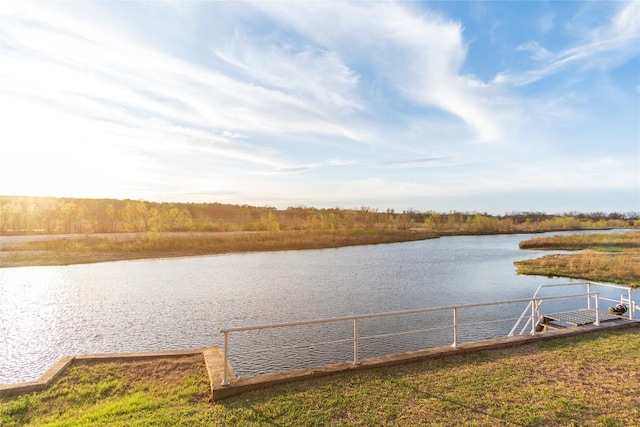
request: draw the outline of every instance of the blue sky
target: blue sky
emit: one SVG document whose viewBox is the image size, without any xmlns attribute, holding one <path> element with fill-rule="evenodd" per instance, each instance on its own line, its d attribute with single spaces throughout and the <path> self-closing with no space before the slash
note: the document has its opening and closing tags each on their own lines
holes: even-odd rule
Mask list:
<svg viewBox="0 0 640 427">
<path fill-rule="evenodd" d="M 0 69 L 0 195 L 125 198 L 172 202 L 216 202 L 278 207 L 299 206 L 481 212 L 543 211 L 548 213 L 640 211 L 640 2 L 499 2 L 115 2 L 14 2 L 2 2 Z"/>
</svg>

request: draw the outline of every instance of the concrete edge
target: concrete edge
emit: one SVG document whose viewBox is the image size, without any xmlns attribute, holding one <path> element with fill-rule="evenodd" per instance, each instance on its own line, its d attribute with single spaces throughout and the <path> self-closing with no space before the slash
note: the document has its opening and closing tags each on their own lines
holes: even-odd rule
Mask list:
<svg viewBox="0 0 640 427">
<path fill-rule="evenodd" d="M 46 388 L 57 378 L 73 363 L 74 357 L 63 357 L 41 376 L 38 380 L 13 384 L 0 385 L 0 396 L 4 396 L 28 393 L 36 391 L 40 391 Z"/>
<path fill-rule="evenodd" d="M 432 348 L 397 354 L 386 355 L 362 360 L 357 366 L 351 362 L 343 362 L 310 368 L 305 368 L 238 379 L 231 379 L 229 385 L 223 386 L 220 382 L 211 382 L 213 401 L 222 400 L 236 395 L 277 385 L 354 371 L 405 364 L 433 358 L 518 346 L 536 342 L 550 340 L 564 337 L 582 335 L 602 331 L 617 330 L 640 327 L 640 321 L 630 321 L 624 323 L 602 326 L 583 326 L 579 328 L 558 330 L 532 335 L 515 336 L 462 344 L 456 348 L 449 346 Z"/>
<path fill-rule="evenodd" d="M 78 364 L 99 362 L 122 361 L 130 361 L 171 357 L 183 357 L 199 355 L 203 353 L 203 349 L 196 350 L 186 350 L 166 351 L 144 352 L 117 353 L 93 354 L 74 356 L 74 364 Z"/>
<path fill-rule="evenodd" d="M 218 390 L 226 390 L 228 387 L 222 385 L 224 368 L 224 355 L 223 350 L 219 347 L 212 347 L 204 350 L 203 355 L 209 379 L 212 398 L 212 400 L 219 400 L 224 393 Z M 229 381 L 236 381 L 236 378 L 230 363 L 227 363 L 227 376 Z"/>
<path fill-rule="evenodd" d="M 187 350 L 156 352 L 142 352 L 122 353 L 100 354 L 92 354 L 63 357 L 41 376 L 37 380 L 12 384 L 0 385 L 0 397 L 29 393 L 46 389 L 53 381 L 66 372 L 67 369 L 74 365 L 78 365 L 104 362 L 121 361 L 130 361 L 172 357 L 183 357 L 201 355 L 206 349 L 199 350 Z"/>
</svg>

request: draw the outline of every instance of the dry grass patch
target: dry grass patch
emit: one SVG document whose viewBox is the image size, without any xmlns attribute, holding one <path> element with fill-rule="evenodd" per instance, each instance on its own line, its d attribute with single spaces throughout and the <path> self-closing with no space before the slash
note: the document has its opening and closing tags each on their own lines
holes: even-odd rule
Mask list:
<svg viewBox="0 0 640 427">
<path fill-rule="evenodd" d="M 6 246 L 0 260 L 0 267 L 11 267 L 33 265 L 62 265 L 136 259 L 207 255 L 243 252 L 316 249 L 422 240 L 438 237 L 429 231 L 372 229 L 351 229 L 328 231 L 289 231 L 249 233 L 226 233 L 201 235 L 197 233 L 188 233 L 177 236 L 149 233 L 143 236 L 130 239 L 121 239 L 106 237 L 92 237 L 88 235 L 83 238 L 45 240 L 19 243 Z"/>
<path fill-rule="evenodd" d="M 578 278 L 597 281 L 624 284 L 634 287 L 640 287 L 640 250 L 628 250 L 622 253 L 587 252 L 567 255 L 551 255 L 536 259 L 515 262 L 519 274 L 539 275 Z"/>
<path fill-rule="evenodd" d="M 541 275 L 577 278 L 597 281 L 623 284 L 635 287 L 640 287 L 640 232 L 623 233 L 580 235 L 554 236 L 527 240 L 520 243 L 520 248 L 536 249 L 571 250 L 581 249 L 586 251 L 573 254 L 551 255 L 535 259 L 515 262 L 519 274 Z"/>
<path fill-rule="evenodd" d="M 522 249 L 537 249 L 560 250 L 577 250 L 588 249 L 607 250 L 640 249 L 640 232 L 636 231 L 621 233 L 601 233 L 587 234 L 559 235 L 533 238 L 522 241 L 518 246 Z"/>
</svg>

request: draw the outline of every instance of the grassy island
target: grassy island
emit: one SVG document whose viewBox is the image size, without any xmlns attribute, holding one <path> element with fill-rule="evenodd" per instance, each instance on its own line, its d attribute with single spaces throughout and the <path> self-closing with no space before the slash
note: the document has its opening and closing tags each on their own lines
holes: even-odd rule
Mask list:
<svg viewBox="0 0 640 427">
<path fill-rule="evenodd" d="M 532 249 L 581 251 L 573 254 L 560 254 L 550 255 L 535 259 L 515 262 L 519 274 L 541 275 L 578 278 L 603 282 L 608 282 L 628 285 L 632 287 L 640 287 L 640 232 L 628 232 L 626 233 L 606 233 L 575 235 L 560 235 L 535 238 L 520 242 L 520 249 Z"/>
</svg>

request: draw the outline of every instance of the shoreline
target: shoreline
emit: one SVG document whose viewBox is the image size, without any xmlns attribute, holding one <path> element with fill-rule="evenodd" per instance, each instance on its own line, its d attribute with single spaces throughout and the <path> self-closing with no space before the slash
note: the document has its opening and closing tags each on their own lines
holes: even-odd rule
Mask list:
<svg viewBox="0 0 640 427">
<path fill-rule="evenodd" d="M 350 246 L 405 242 L 429 239 L 439 237 L 430 232 L 403 230 L 340 230 L 331 232 L 325 231 L 308 232 L 302 231 L 258 232 L 186 233 L 133 233 L 105 235 L 75 235 L 71 237 L 59 237 L 51 234 L 45 238 L 34 238 L 24 237 L 23 243 L 13 243 L 8 246 L 0 245 L 0 268 L 28 266 L 54 266 L 143 259 L 155 259 L 215 255 L 237 253 L 336 248 Z"/>
<path fill-rule="evenodd" d="M 0 236 L 0 268 L 8 268 L 32 266 L 58 266 L 144 259 L 156 259 L 255 252 L 292 250 L 327 249 L 352 246 L 407 242 L 454 236 L 474 236 L 510 234 L 534 234 L 550 232 L 568 232 L 595 231 L 591 229 L 561 230 L 556 229 L 493 231 L 482 232 L 461 230 L 457 231 L 442 231 L 420 228 L 406 230 L 366 229 L 323 231 L 276 231 L 184 232 L 160 232 L 69 234 L 39 234 Z"/>
</svg>

